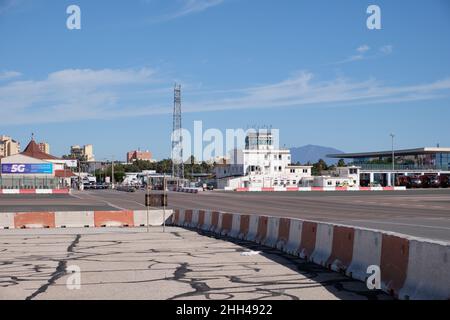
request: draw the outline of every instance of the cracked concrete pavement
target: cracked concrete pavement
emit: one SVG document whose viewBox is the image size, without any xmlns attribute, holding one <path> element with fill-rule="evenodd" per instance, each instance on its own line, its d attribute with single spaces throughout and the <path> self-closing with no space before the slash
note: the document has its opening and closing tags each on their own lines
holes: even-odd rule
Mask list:
<svg viewBox="0 0 450 320">
<path fill-rule="evenodd" d="M 304 299 L 310 300 L 323 299 L 391 299 L 381 291 L 369 291 L 364 284 L 292 256 L 248 242 L 216 237 L 176 227 L 166 227 L 166 233 L 159 227 L 150 229 L 148 234 L 145 229 L 80 229 L 0 230 L 0 299 L 43 299 L 47 300 L 94 299 L 136 299 L 155 300 L 178 299 Z M 73 275 L 67 269 L 75 265 L 81 269 L 81 289 L 69 290 L 65 284 Z"/>
</svg>

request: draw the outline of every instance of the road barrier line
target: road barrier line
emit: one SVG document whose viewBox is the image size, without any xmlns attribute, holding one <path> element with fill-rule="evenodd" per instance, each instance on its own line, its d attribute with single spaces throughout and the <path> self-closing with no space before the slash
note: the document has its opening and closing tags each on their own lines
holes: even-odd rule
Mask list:
<svg viewBox="0 0 450 320">
<path fill-rule="evenodd" d="M 0 229 L 16 229 L 39 228 L 77 228 L 100 227 L 138 227 L 147 226 L 147 221 L 149 226 L 161 226 L 166 218 L 166 221 L 178 224 L 185 219 L 180 214 L 180 210 L 164 210 L 148 210 L 138 210 L 134 211 L 77 211 L 55 212 L 33 212 L 11 213 L 0 213 Z"/>
<path fill-rule="evenodd" d="M 450 299 L 450 278 L 449 274 L 450 242 L 439 242 L 388 232 L 344 225 L 303 220 L 291 218 L 286 218 L 218 212 L 213 212 L 211 230 L 216 233 L 263 244 L 303 258 L 332 270 L 344 273 L 349 277 L 365 282 L 372 274 L 369 267 L 378 267 L 380 271 L 381 289 L 390 294 L 401 299 Z M 177 224 L 181 226 L 185 223 L 181 221 Z"/>
<path fill-rule="evenodd" d="M 257 187 L 241 188 L 237 188 L 233 191 L 240 192 L 335 192 L 337 191 L 342 192 L 346 191 L 350 192 L 359 191 L 403 191 L 407 190 L 406 187 L 345 187 L 284 187 L 276 186 L 274 187 Z"/>
</svg>

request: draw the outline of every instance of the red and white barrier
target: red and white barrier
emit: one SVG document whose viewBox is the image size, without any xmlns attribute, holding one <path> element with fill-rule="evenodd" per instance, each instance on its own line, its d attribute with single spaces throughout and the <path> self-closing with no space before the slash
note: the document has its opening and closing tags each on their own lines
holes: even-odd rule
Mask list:
<svg viewBox="0 0 450 320">
<path fill-rule="evenodd" d="M 281 187 L 277 186 L 278 187 L 260 187 L 238 188 L 234 190 L 237 192 L 305 192 L 316 191 L 320 192 L 343 191 L 402 191 L 406 190 L 406 187 Z"/>
<path fill-rule="evenodd" d="M 266 245 L 303 258 L 326 267 L 332 270 L 344 273 L 352 278 L 364 281 L 372 274 L 367 274 L 369 266 L 378 266 L 381 271 L 381 286 L 382 290 L 402 299 L 450 299 L 450 242 L 440 242 L 411 237 L 404 235 L 381 231 L 349 226 L 296 219 L 251 215 L 211 212 L 211 219 L 203 224 L 203 230 L 209 230 L 220 235 L 226 235 L 234 238 L 243 239 Z M 189 216 L 181 213 L 188 210 L 181 210 L 173 216 L 173 224 L 181 226 L 185 225 L 185 221 L 179 218 Z M 199 221 L 202 215 L 199 210 Z"/>
<path fill-rule="evenodd" d="M 42 228 L 76 228 L 99 227 L 139 227 L 148 225 L 153 226 L 163 225 L 164 216 L 166 220 L 175 221 L 172 217 L 172 210 L 166 210 L 165 214 L 162 210 L 150 210 L 149 212 L 145 211 L 97 211 L 57 212 L 36 212 L 14 213 L 0 213 L 0 229 L 19 229 Z M 183 221 L 184 217 L 183 215 L 182 220 L 178 219 L 178 221 Z"/>
<path fill-rule="evenodd" d="M 70 189 L 0 189 L 0 194 L 70 194 Z"/>
</svg>

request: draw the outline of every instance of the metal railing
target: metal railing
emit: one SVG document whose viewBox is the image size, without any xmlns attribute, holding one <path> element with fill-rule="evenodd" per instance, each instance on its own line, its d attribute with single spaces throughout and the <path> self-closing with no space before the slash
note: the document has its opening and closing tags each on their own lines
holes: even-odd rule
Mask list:
<svg viewBox="0 0 450 320">
<path fill-rule="evenodd" d="M 57 189 L 61 187 L 60 179 L 56 178 L 50 178 L 44 177 L 40 178 L 36 177 L 28 178 L 30 177 L 0 177 L 0 189 Z"/>
<path fill-rule="evenodd" d="M 433 170 L 436 171 L 448 171 L 450 170 L 449 166 L 431 165 L 404 164 L 395 164 L 395 171 L 399 171 L 403 170 L 412 171 L 418 170 L 429 171 Z M 358 163 L 354 163 L 354 165 L 361 167 L 362 170 L 379 170 L 392 171 L 392 164 L 372 164 Z"/>
</svg>

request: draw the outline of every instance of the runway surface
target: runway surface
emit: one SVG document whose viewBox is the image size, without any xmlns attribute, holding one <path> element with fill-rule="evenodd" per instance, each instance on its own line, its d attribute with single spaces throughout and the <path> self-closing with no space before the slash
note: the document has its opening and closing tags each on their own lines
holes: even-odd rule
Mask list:
<svg viewBox="0 0 450 320">
<path fill-rule="evenodd" d="M 331 222 L 396 232 L 425 238 L 450 241 L 450 189 L 431 190 L 422 190 L 366 192 L 299 192 L 253 193 L 204 192 L 197 194 L 169 193 L 169 207 L 174 208 L 215 210 L 249 214 L 260 214 L 276 216 L 293 217 L 310 220 Z M 129 193 L 109 190 L 95 191 L 74 192 L 72 196 L 0 196 L 0 212 L 102 210 L 144 210 L 144 192 Z"/>
<path fill-rule="evenodd" d="M 350 279 L 298 258 L 244 241 L 216 238 L 179 228 L 169 227 L 164 234 L 161 227 L 151 228 L 149 234 L 143 229 L 104 229 L 0 230 L 0 251 L 2 255 L 0 266 L 0 299 L 58 300 L 97 299 L 127 300 L 131 299 L 144 300 L 179 300 L 194 299 L 209 300 L 240 299 L 329 300 L 392 299 L 378 290 L 368 290 L 365 283 Z"/>
</svg>

